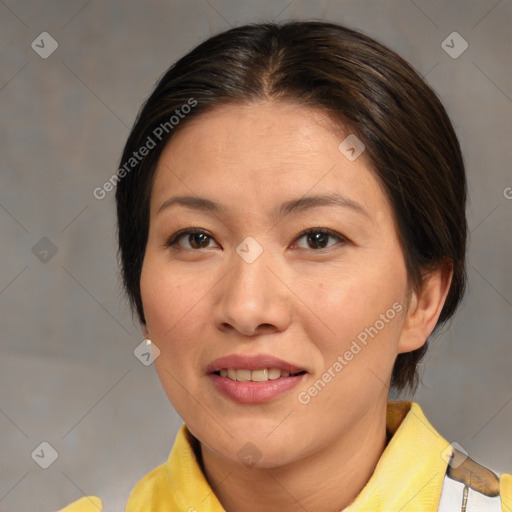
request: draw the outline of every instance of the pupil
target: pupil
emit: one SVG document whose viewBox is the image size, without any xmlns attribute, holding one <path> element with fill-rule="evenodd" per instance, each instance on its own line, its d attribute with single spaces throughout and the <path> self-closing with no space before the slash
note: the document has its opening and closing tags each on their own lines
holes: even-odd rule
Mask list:
<svg viewBox="0 0 512 512">
<path fill-rule="evenodd" d="M 208 245 L 208 237 L 206 234 L 202 233 L 194 233 L 196 234 L 191 234 L 189 237 L 189 241 L 192 247 L 199 248 L 197 247 L 201 248 L 204 247 Z"/>
<path fill-rule="evenodd" d="M 318 233 L 310 234 L 308 238 L 310 242 L 314 245 L 320 245 L 322 249 L 326 246 L 327 236 L 325 233 L 317 232 Z"/>
</svg>

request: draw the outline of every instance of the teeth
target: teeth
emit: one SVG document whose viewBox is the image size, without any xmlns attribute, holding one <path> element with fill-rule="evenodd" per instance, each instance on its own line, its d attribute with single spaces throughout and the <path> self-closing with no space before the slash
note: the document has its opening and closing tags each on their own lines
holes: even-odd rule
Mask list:
<svg viewBox="0 0 512 512">
<path fill-rule="evenodd" d="M 257 382 L 262 382 L 270 380 L 274 380 L 283 377 L 290 377 L 290 372 L 278 369 L 279 368 L 266 368 L 252 371 L 247 369 L 220 369 L 220 376 L 233 380 L 244 382 L 252 381 Z"/>
<path fill-rule="evenodd" d="M 268 371 L 267 369 L 264 369 L 260 370 L 256 370 L 251 372 L 251 380 L 260 382 L 269 380 L 268 379 Z"/>
<path fill-rule="evenodd" d="M 240 369 L 236 370 L 236 380 L 244 382 L 252 380 L 251 379 L 251 373 L 253 373 L 249 370 L 243 369 Z"/>
<path fill-rule="evenodd" d="M 271 368 L 268 372 L 268 376 L 269 380 L 274 380 L 281 377 L 281 370 L 275 368 Z"/>
</svg>

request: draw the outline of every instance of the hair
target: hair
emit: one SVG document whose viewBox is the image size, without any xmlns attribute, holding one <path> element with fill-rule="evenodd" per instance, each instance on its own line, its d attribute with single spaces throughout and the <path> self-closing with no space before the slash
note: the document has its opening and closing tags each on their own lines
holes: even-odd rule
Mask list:
<svg viewBox="0 0 512 512">
<path fill-rule="evenodd" d="M 436 329 L 453 315 L 464 294 L 466 279 L 465 259 L 467 234 L 466 207 L 467 186 L 463 158 L 456 134 L 444 107 L 436 94 L 404 59 L 378 42 L 360 32 L 336 24 L 319 21 L 290 21 L 283 23 L 265 23 L 244 25 L 210 37 L 180 59 L 166 71 L 139 112 L 122 154 L 116 191 L 119 255 L 123 283 L 132 309 L 144 325 L 145 320 L 140 288 L 141 272 L 149 230 L 149 206 L 153 178 L 161 152 L 172 136 L 192 119 L 226 103 L 245 104 L 264 100 L 287 101 L 326 112 L 339 127 L 349 128 L 364 144 L 375 174 L 388 196 L 395 216 L 411 289 L 419 289 L 426 273 L 449 265 L 453 271 L 451 285 L 437 324 Z M 428 340 L 417 350 L 397 355 L 390 384 L 398 391 L 407 388 L 414 393 L 418 384 L 418 365 L 429 347 Z M 143 157 L 133 158 L 135 153 L 156 138 L 159 142 Z"/>
</svg>

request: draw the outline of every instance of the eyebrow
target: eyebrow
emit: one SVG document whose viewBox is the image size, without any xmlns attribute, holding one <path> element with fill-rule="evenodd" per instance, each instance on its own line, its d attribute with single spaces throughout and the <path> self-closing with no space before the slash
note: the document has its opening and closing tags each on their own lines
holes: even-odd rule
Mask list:
<svg viewBox="0 0 512 512">
<path fill-rule="evenodd" d="M 368 212 L 358 203 L 338 193 L 332 193 L 330 194 L 316 195 L 304 197 L 287 201 L 278 206 L 272 213 L 272 217 L 283 217 L 293 213 L 302 211 L 317 207 L 328 206 L 335 206 L 350 209 L 372 220 Z M 174 196 L 164 201 L 158 209 L 157 215 L 174 205 L 180 205 L 192 209 L 206 212 L 217 213 L 221 213 L 226 212 L 226 208 L 219 203 L 206 198 L 195 196 Z"/>
</svg>

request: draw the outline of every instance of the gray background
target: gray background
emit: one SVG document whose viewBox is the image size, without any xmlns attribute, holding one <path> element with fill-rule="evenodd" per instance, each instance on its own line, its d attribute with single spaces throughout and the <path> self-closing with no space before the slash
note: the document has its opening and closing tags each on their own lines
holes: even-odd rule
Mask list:
<svg viewBox="0 0 512 512">
<path fill-rule="evenodd" d="M 476 459 L 498 471 L 512 471 L 512 438 L 511 305 L 512 299 L 511 244 L 512 202 L 504 194 L 512 186 L 510 128 L 512 111 L 511 40 L 512 2 L 508 0 L 470 1 L 239 1 L 213 0 L 147 1 L 30 1 L 0 0 L 0 222 L 1 244 L 0 277 L 1 352 L 0 363 L 0 511 L 52 511 L 86 494 L 100 495 L 109 511 L 123 510 L 131 487 L 148 471 L 166 459 L 180 422 L 162 391 L 153 368 L 144 366 L 132 353 L 142 339 L 140 328 L 131 318 L 118 281 L 115 255 L 114 192 L 100 202 L 91 193 L 116 171 L 120 152 L 139 107 L 165 69 L 176 59 L 211 34 L 248 21 L 321 18 L 358 28 L 388 45 L 412 63 L 440 95 L 451 116 L 463 146 L 471 189 L 470 216 L 469 293 L 456 318 L 434 342 L 424 364 L 423 383 L 415 397 L 432 423 L 448 441 L 456 441 Z M 43 440 L 52 444 L 59 456 L 48 469 L 39 468 L 30 455 Z M 45 60 L 30 47 L 42 31 L 48 31 L 60 46 Z M 455 30 L 469 43 L 468 49 L 455 60 L 440 45 Z M 51 247 L 45 236 L 58 250 L 52 257 Z"/>
</svg>

